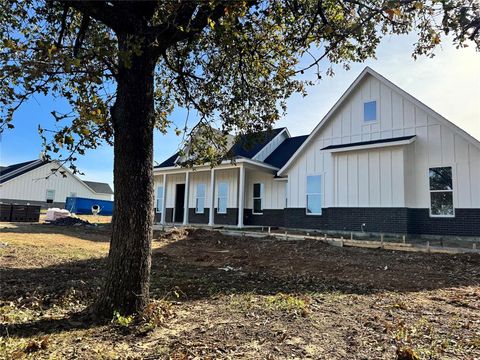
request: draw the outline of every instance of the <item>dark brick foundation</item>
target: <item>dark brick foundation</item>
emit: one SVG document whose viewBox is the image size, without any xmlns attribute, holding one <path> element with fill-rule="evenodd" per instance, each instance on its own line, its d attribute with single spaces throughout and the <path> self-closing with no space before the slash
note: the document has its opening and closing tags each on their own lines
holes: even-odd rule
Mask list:
<svg viewBox="0 0 480 360">
<path fill-rule="evenodd" d="M 215 209 L 214 218 L 214 224 L 217 225 L 237 225 L 238 221 L 238 209 L 236 208 L 227 208 L 227 213 L 225 214 L 221 214 L 217 213 L 217 209 Z"/>
<path fill-rule="evenodd" d="M 284 215 L 286 210 L 280 209 L 264 209 L 262 214 L 253 214 L 251 209 L 244 209 L 244 225 L 265 226 L 284 227 L 285 220 L 284 219 Z"/>
<path fill-rule="evenodd" d="M 408 209 L 408 233 L 413 234 L 450 235 L 480 237 L 480 209 L 474 208 L 470 209 L 455 209 L 455 217 L 451 218 L 447 218 L 429 217 L 429 209 Z"/>
<path fill-rule="evenodd" d="M 406 234 L 408 229 L 408 208 L 338 208 L 324 208 L 321 215 L 306 215 L 306 208 L 289 208 L 285 210 L 285 227 L 290 228 L 321 229 L 325 230 L 346 231 L 362 231 L 362 223 L 365 224 L 363 231 L 368 232 L 399 233 Z"/>
<path fill-rule="evenodd" d="M 319 230 L 357 232 L 363 231 L 368 232 L 405 234 L 420 235 L 440 235 L 457 236 L 480 237 L 480 209 L 455 209 L 455 218 L 437 218 L 429 216 L 429 209 L 397 208 L 352 208 L 339 207 L 335 208 L 324 208 L 322 215 L 306 215 L 305 208 L 269 209 L 264 209 L 262 215 L 253 215 L 251 209 L 244 209 L 244 225 L 269 226 L 302 229 L 315 229 Z M 236 225 L 238 220 L 238 209 L 229 207 L 226 214 L 218 214 L 215 208 L 214 225 Z M 195 209 L 191 208 L 189 212 L 189 223 L 195 224 L 208 224 L 210 209 L 206 208 L 204 214 L 195 214 Z M 166 223 L 172 223 L 173 208 L 166 208 Z M 155 213 L 155 221 L 160 222 L 160 214 Z"/>
<path fill-rule="evenodd" d="M 188 222 L 190 223 L 197 224 L 208 224 L 209 220 L 209 208 L 204 208 L 204 213 L 200 214 L 195 213 L 195 208 L 189 208 Z"/>
</svg>

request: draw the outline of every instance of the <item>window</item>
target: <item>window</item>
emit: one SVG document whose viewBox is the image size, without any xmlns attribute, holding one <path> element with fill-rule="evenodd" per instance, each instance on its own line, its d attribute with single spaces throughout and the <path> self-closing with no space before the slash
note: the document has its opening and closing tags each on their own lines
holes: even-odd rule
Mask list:
<svg viewBox="0 0 480 360">
<path fill-rule="evenodd" d="M 376 101 L 370 101 L 364 103 L 364 122 L 372 122 L 377 120 L 377 106 Z"/>
<path fill-rule="evenodd" d="M 162 213 L 163 207 L 163 200 L 164 196 L 163 191 L 163 186 L 159 186 L 158 188 L 157 186 L 157 195 L 156 212 L 158 213 Z"/>
<path fill-rule="evenodd" d="M 46 202 L 49 203 L 53 203 L 55 198 L 55 190 L 47 189 L 46 192 Z"/>
<path fill-rule="evenodd" d="M 263 209 L 262 200 L 263 200 L 264 186 L 262 183 L 254 183 L 253 186 L 253 214 L 262 214 Z"/>
<path fill-rule="evenodd" d="M 285 208 L 289 207 L 288 206 L 288 184 L 286 181 L 285 186 Z"/>
<path fill-rule="evenodd" d="M 218 185 L 218 198 L 217 213 L 222 214 L 226 214 L 227 212 L 228 192 L 228 183 L 224 182 L 220 182 Z"/>
<path fill-rule="evenodd" d="M 311 176 L 307 176 L 307 185 L 306 204 L 307 202 L 306 211 L 307 215 L 322 215 L 322 209 L 321 205 L 322 199 L 322 192 L 321 175 L 313 175 Z"/>
<path fill-rule="evenodd" d="M 196 189 L 196 205 L 195 212 L 198 214 L 202 214 L 204 213 L 206 197 L 206 185 L 203 183 L 198 183 Z"/>
<path fill-rule="evenodd" d="M 453 195 L 452 172 L 452 167 L 438 167 L 429 169 L 429 184 L 431 205 L 430 206 L 430 216 L 454 216 Z"/>
</svg>

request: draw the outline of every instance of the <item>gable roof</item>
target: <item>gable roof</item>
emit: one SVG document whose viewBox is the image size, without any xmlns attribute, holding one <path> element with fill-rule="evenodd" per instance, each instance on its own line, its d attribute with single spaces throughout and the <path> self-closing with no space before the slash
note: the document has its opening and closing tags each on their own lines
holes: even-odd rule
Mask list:
<svg viewBox="0 0 480 360">
<path fill-rule="evenodd" d="M 480 142 L 472 136 L 430 108 L 404 90 L 399 87 L 383 76 L 367 66 L 347 89 L 314 129 L 308 137 L 287 162 L 278 172 L 278 175 L 282 175 L 284 172 L 301 153 L 332 117 L 338 108 L 346 101 L 348 97 L 357 86 L 366 76 L 371 75 L 383 84 L 395 91 L 432 116 L 436 118 L 444 125 L 462 136 L 468 141 L 473 143 L 480 148 Z"/>
<path fill-rule="evenodd" d="M 302 136 L 292 137 L 284 140 L 264 161 L 266 163 L 276 167 L 281 168 L 290 158 L 303 143 L 308 137 L 308 135 L 304 135 Z"/>
<path fill-rule="evenodd" d="M 113 192 L 109 184 L 107 183 L 97 182 L 82 180 L 83 182 L 95 192 L 97 193 L 108 194 L 113 194 Z"/>
<path fill-rule="evenodd" d="M 283 127 L 270 130 L 254 133 L 245 134 L 238 137 L 233 145 L 227 153 L 227 158 L 243 158 L 252 159 L 272 140 L 283 131 L 287 129 Z M 172 167 L 176 165 L 176 161 L 180 153 L 177 152 L 158 165 L 153 168 L 159 168 Z"/>
<path fill-rule="evenodd" d="M 8 181 L 34 170 L 51 162 L 39 159 L 29 161 L 10 165 L 5 167 L 1 167 L 0 172 L 0 184 Z M 86 186 L 91 190 L 96 193 L 105 194 L 113 194 L 113 191 L 108 183 L 95 182 L 82 180 L 71 173 L 70 174 Z"/>
<path fill-rule="evenodd" d="M 252 159 L 261 150 L 274 138 L 286 128 L 278 128 L 276 129 L 268 130 L 260 132 L 241 135 L 229 151 L 227 156 L 236 158 L 241 157 Z"/>
<path fill-rule="evenodd" d="M 33 170 L 44 165 L 46 162 L 40 159 L 36 159 L 7 166 L 1 168 L 0 173 L 0 184 L 12 179 L 23 174 Z"/>
<path fill-rule="evenodd" d="M 176 153 L 168 158 L 158 165 L 153 167 L 156 168 L 170 167 L 174 166 L 179 154 L 177 151 Z"/>
</svg>

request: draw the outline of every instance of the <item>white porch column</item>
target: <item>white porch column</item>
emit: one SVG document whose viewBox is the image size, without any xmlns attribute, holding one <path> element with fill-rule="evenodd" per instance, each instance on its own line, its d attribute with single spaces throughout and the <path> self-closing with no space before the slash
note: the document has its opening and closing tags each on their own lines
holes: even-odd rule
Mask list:
<svg viewBox="0 0 480 360">
<path fill-rule="evenodd" d="M 210 192 L 211 196 L 210 197 L 209 216 L 209 221 L 208 225 L 213 227 L 214 223 L 214 214 L 215 194 L 215 171 L 212 167 L 211 171 L 210 186 Z"/>
<path fill-rule="evenodd" d="M 242 163 L 239 166 L 239 175 L 238 196 L 238 222 L 237 226 L 241 229 L 244 225 L 243 223 L 244 213 L 244 207 L 245 185 L 245 169 Z"/>
<path fill-rule="evenodd" d="M 166 200 L 167 194 L 166 189 L 167 181 L 167 174 L 165 173 L 163 177 L 163 197 L 161 207 L 161 224 L 164 225 L 166 224 Z"/>
<path fill-rule="evenodd" d="M 183 225 L 187 225 L 188 224 L 189 204 L 189 190 L 190 186 L 189 181 L 189 172 L 188 170 L 185 174 L 185 189 L 184 208 Z"/>
</svg>

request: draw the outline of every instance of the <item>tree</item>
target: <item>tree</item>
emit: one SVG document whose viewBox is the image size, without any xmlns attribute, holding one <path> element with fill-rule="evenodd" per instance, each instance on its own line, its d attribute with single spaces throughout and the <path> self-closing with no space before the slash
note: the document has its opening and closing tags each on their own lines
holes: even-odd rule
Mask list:
<svg viewBox="0 0 480 360">
<path fill-rule="evenodd" d="M 465 47 L 470 39 L 479 49 L 479 4 L 474 0 L 318 0 L 314 0 L 100 1 L 1 0 L 0 29 L 2 46 L 0 50 L 0 100 L 2 104 L 1 129 L 13 128 L 15 111 L 34 93 L 52 94 L 67 100 L 71 107 L 71 113 L 51 112 L 59 126 L 54 130 L 39 128 L 48 155 L 57 154 L 75 170 L 74 157 L 105 142 L 114 146 L 115 210 L 105 285 L 99 297 L 97 311 L 107 317 L 115 310 L 127 315 L 142 310 L 148 301 L 153 212 L 153 133 L 155 128 L 165 132 L 171 124 L 168 118 L 174 108 L 181 107 L 198 112 L 201 124 L 214 124 L 217 130 L 202 130 L 202 135 L 191 139 L 190 148 L 195 154 L 195 162 L 210 162 L 215 166 L 225 153 L 225 134 L 232 132 L 239 134 L 269 128 L 285 109 L 285 100 L 294 92 L 305 93 L 306 87 L 316 81 L 302 79 L 301 73 L 320 79 L 324 73 L 332 74 L 331 68 L 325 72 L 321 66 L 322 59 L 345 66 L 372 57 L 382 36 L 417 31 L 418 39 L 412 54 L 432 56 L 443 35 L 451 33 L 455 44 Z M 187 133 L 193 129 L 186 127 L 177 131 Z"/>
</svg>

